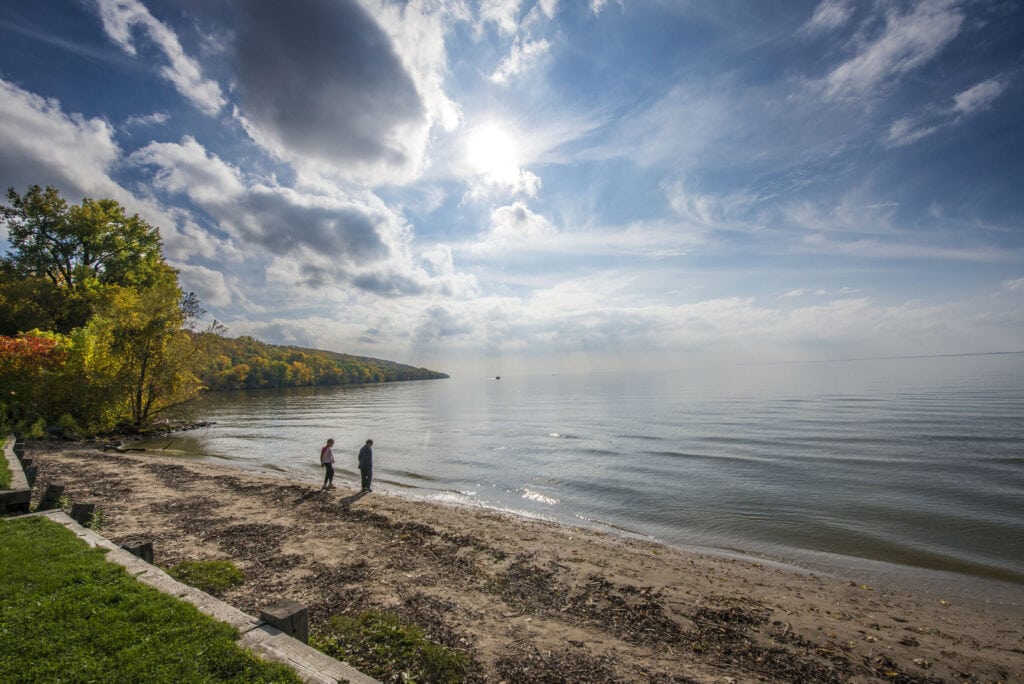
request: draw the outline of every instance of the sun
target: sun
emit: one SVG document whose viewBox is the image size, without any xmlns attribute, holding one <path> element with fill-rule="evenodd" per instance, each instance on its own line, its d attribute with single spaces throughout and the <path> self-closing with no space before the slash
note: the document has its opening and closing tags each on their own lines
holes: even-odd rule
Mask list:
<svg viewBox="0 0 1024 684">
<path fill-rule="evenodd" d="M 470 131 L 466 140 L 466 161 L 475 172 L 496 180 L 516 175 L 519 168 L 519 156 L 514 139 L 507 130 L 496 124 L 489 123 L 477 127 Z"/>
</svg>

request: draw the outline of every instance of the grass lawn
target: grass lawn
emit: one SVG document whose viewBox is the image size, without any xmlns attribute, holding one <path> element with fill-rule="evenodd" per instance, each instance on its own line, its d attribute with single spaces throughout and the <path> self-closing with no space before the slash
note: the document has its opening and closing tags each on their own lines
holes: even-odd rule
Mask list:
<svg viewBox="0 0 1024 684">
<path fill-rule="evenodd" d="M 7 438 L 6 436 L 0 436 L 0 489 L 9 489 L 11 484 L 11 474 L 7 460 L 3 452 L 3 447 Z"/>
<path fill-rule="evenodd" d="M 283 665 L 264 661 L 236 645 L 237 629 L 204 615 L 192 605 L 162 593 L 131 578 L 121 567 L 106 561 L 104 550 L 90 548 L 62 525 L 41 517 L 0 521 L 0 681 L 223 682 L 301 682 L 294 671 Z"/>
</svg>

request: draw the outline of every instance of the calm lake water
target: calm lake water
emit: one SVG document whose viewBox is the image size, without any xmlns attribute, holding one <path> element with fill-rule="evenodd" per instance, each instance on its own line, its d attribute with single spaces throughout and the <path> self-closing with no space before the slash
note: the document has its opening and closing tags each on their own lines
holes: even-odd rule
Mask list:
<svg viewBox="0 0 1024 684">
<path fill-rule="evenodd" d="M 328 436 L 335 438 L 339 485 L 357 479 L 356 452 L 367 437 L 375 440 L 375 485 L 441 500 L 481 505 L 574 524 L 602 526 L 679 546 L 735 551 L 838 573 L 859 581 L 912 580 L 915 586 L 989 597 L 1020 604 L 1024 593 L 1024 354 L 748 366 L 654 373 L 607 373 L 473 377 L 367 386 L 213 393 L 192 407 L 193 416 L 216 424 L 147 443 L 149 447 L 232 463 L 243 468 L 282 471 L 312 484 L 321 481 L 318 450 Z"/>
</svg>

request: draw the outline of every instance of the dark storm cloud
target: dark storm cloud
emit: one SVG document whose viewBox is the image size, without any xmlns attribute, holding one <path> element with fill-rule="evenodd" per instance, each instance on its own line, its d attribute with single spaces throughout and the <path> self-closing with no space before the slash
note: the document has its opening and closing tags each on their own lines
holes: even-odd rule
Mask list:
<svg viewBox="0 0 1024 684">
<path fill-rule="evenodd" d="M 235 45 L 238 70 L 238 86 L 245 117 L 291 151 L 342 166 L 345 161 L 403 163 L 406 157 L 401 146 L 389 143 L 397 127 L 423 119 L 426 113 L 414 84 L 392 48 L 391 41 L 369 14 L 354 0 L 242 0 L 236 6 L 239 19 Z"/>
<path fill-rule="evenodd" d="M 352 284 L 361 289 L 378 295 L 392 297 L 423 294 L 424 290 L 424 285 L 405 274 L 394 272 L 381 272 L 377 273 L 364 273 L 352 278 Z"/>
<path fill-rule="evenodd" d="M 274 252 L 286 253 L 299 246 L 305 246 L 328 257 L 366 263 L 387 258 L 391 251 L 381 237 L 386 218 L 355 207 L 342 208 L 300 205 L 291 203 L 281 195 L 270 193 L 252 193 L 243 200 L 245 210 L 259 223 L 246 230 L 247 237 Z"/>
</svg>

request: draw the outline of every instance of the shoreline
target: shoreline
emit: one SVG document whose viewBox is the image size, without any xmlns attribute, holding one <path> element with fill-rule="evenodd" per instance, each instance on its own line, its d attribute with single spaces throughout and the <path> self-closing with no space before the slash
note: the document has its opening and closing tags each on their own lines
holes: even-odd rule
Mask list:
<svg viewBox="0 0 1024 684">
<path fill-rule="evenodd" d="M 308 604 L 314 629 L 333 614 L 386 608 L 423 627 L 432 640 L 472 653 L 479 681 L 528 681 L 539 672 L 567 681 L 749 681 L 766 678 L 832 681 L 892 681 L 891 671 L 911 682 L 948 680 L 1007 681 L 1024 678 L 1024 636 L 1018 634 L 1020 606 L 958 599 L 848 581 L 754 556 L 728 557 L 585 527 L 516 516 L 512 513 L 389 490 L 358 497 L 344 487 L 328 493 L 288 472 L 268 472 L 150 453 L 110 453 L 80 445 L 30 442 L 28 450 L 40 465 L 40 481 L 63 481 L 73 502 L 94 502 L 104 513 L 103 535 L 116 542 L 145 536 L 154 540 L 158 564 L 167 565 L 187 559 L 232 559 L 246 572 L 246 584 L 221 598 L 245 611 L 285 597 Z"/>
<path fill-rule="evenodd" d="M 779 547 L 775 552 L 759 551 L 723 546 L 675 543 L 651 534 L 578 514 L 563 517 L 486 503 L 457 490 L 419 486 L 375 476 L 375 482 L 386 484 L 388 494 L 439 505 L 486 511 L 573 528 L 596 531 L 661 545 L 679 552 L 713 556 L 769 565 L 791 572 L 826 576 L 838 581 L 857 580 L 912 592 L 926 588 L 931 593 L 958 600 L 1024 609 L 1024 584 L 992 576 L 904 564 L 866 557 L 850 556 L 793 547 Z M 304 471 L 268 463 L 235 460 L 230 457 L 205 454 L 178 455 L 216 466 L 220 465 L 255 474 L 315 485 L 320 471 L 308 471 L 316 474 L 308 479 Z M 354 488 L 358 488 L 358 471 L 336 467 L 335 472 Z M 149 455 L 162 455 L 159 450 L 146 450 Z"/>
</svg>

